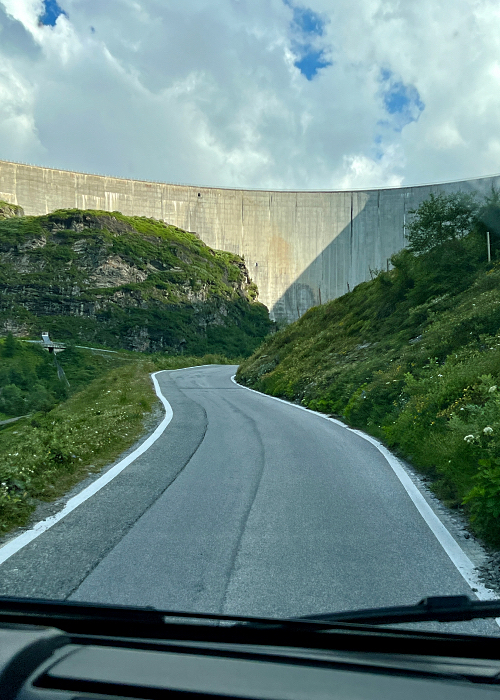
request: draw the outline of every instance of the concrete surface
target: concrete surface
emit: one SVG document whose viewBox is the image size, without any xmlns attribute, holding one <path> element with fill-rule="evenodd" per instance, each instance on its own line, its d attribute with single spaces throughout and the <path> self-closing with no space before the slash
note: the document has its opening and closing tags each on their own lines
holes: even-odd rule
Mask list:
<svg viewBox="0 0 500 700">
<path fill-rule="evenodd" d="M 40 215 L 61 208 L 97 209 L 160 219 L 184 229 L 196 232 L 211 247 L 236 253 L 244 257 L 251 276 L 259 288 L 260 301 L 268 306 L 272 319 L 293 321 L 312 306 L 336 298 L 363 281 L 370 279 L 370 270 L 386 269 L 388 258 L 405 246 L 405 225 L 408 214 L 433 192 L 464 190 L 488 194 L 492 185 L 500 186 L 500 176 L 432 185 L 377 190 L 309 192 L 242 190 L 178 185 L 131 180 L 72 172 L 0 161 L 0 199 L 22 206 L 27 214 Z"/>
</svg>

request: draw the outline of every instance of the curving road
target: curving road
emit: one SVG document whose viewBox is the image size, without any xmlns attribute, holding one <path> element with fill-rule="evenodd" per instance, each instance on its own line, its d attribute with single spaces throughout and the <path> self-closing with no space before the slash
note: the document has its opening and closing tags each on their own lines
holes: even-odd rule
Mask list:
<svg viewBox="0 0 500 700">
<path fill-rule="evenodd" d="M 173 419 L 159 440 L 103 489 L 0 566 L 0 594 L 152 606 L 172 610 L 283 617 L 361 607 L 415 603 L 426 595 L 471 594 L 471 590 L 448 558 L 381 453 L 362 437 L 316 415 L 240 387 L 230 381 L 236 367 L 212 366 L 158 374 L 159 386 L 173 408 Z M 493 621 L 463 624 L 463 631 L 493 633 L 500 631 Z"/>
</svg>

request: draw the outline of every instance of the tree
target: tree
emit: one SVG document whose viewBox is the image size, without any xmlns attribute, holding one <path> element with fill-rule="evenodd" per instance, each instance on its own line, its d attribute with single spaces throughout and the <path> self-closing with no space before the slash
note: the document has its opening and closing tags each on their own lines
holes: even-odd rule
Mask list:
<svg viewBox="0 0 500 700">
<path fill-rule="evenodd" d="M 491 196 L 485 198 L 484 202 L 478 213 L 478 227 L 483 236 L 483 240 L 485 240 L 487 230 L 490 234 L 490 241 L 492 254 L 500 250 L 500 193 L 492 186 Z"/>
<path fill-rule="evenodd" d="M 20 388 L 12 384 L 2 388 L 0 392 L 0 411 L 8 415 L 18 416 L 23 414 L 25 409 L 25 403 L 23 393 Z"/>
<path fill-rule="evenodd" d="M 448 241 L 457 241 L 474 232 L 477 226 L 479 207 L 474 194 L 461 192 L 449 194 L 441 193 L 437 195 L 431 194 L 428 199 L 422 202 L 417 210 L 409 211 L 413 216 L 408 228 L 409 251 L 419 254 L 425 253 Z"/>
<path fill-rule="evenodd" d="M 11 358 L 15 356 L 19 348 L 19 344 L 16 340 L 11 332 L 9 332 L 6 337 L 3 344 L 2 353 L 3 357 Z"/>
</svg>

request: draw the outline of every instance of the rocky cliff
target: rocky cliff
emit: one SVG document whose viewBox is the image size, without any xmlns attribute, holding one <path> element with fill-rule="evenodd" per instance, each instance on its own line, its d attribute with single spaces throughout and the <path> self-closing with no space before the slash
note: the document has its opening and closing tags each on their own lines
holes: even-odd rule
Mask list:
<svg viewBox="0 0 500 700">
<path fill-rule="evenodd" d="M 141 217 L 126 217 L 118 213 L 72 210 L 61 210 L 45 216 L 27 217 L 17 208 L 0 201 L 0 335 L 10 331 L 19 336 L 35 336 L 46 329 L 59 341 L 99 344 L 108 347 L 154 352 L 165 351 L 197 353 L 220 352 L 231 355 L 248 354 L 260 343 L 271 327 L 266 307 L 256 301 L 257 293 L 242 259 L 229 253 L 210 249 L 196 235 L 158 221 Z"/>
</svg>

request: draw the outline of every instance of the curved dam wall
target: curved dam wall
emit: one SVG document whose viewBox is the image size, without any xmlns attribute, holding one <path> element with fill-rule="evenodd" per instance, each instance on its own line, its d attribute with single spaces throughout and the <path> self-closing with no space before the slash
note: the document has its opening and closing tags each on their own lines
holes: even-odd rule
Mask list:
<svg viewBox="0 0 500 700">
<path fill-rule="evenodd" d="M 342 295 L 369 278 L 374 270 L 386 269 L 390 256 L 406 245 L 405 228 L 408 214 L 433 192 L 474 191 L 481 195 L 490 194 L 492 186 L 500 187 L 500 176 L 431 185 L 373 190 L 311 192 L 269 191 L 200 187 L 131 180 L 66 171 L 0 161 L 0 199 L 22 206 L 27 214 L 40 215 L 62 208 L 97 209 L 160 219 L 197 234 L 211 247 L 232 252 L 244 257 L 251 276 L 259 288 L 259 300 L 268 307 L 272 318 L 279 321 L 294 321 L 311 307 Z"/>
</svg>

